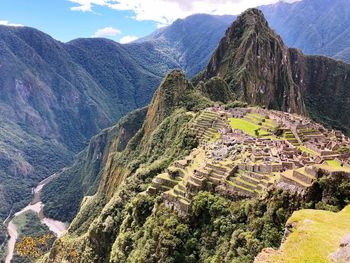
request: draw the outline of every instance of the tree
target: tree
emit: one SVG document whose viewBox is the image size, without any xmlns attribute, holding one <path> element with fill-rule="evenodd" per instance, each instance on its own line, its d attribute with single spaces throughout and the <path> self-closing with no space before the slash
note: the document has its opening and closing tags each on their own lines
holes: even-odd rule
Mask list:
<svg viewBox="0 0 350 263">
<path fill-rule="evenodd" d="M 19 256 L 27 258 L 33 261 L 41 256 L 48 250 L 50 241 L 55 237 L 51 234 L 51 233 L 46 235 L 38 237 L 32 237 L 28 236 L 24 237 L 21 241 L 16 244 L 16 250 Z"/>
</svg>

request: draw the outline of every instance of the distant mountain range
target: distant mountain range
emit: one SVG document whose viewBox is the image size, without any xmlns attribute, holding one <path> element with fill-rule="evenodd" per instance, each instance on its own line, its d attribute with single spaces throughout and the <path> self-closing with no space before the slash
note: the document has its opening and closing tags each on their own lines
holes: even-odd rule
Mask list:
<svg viewBox="0 0 350 263">
<path fill-rule="evenodd" d="M 349 50 L 350 46 L 350 4 L 348 0 L 305 0 L 291 4 L 280 2 L 274 5 L 264 6 L 260 8 L 263 12 L 271 27 L 276 30 L 288 46 L 301 49 L 306 54 L 313 54 L 324 55 L 350 62 Z"/>
<path fill-rule="evenodd" d="M 207 63 L 212 53 L 225 31 L 235 19 L 235 16 L 215 16 L 203 14 L 193 15 L 185 19 L 179 19 L 169 26 L 158 30 L 149 36 L 138 40 L 137 43 L 152 43 L 155 47 L 157 49 L 177 63 L 178 67 L 183 69 L 191 77 L 192 77 L 202 70 Z"/>
<path fill-rule="evenodd" d="M 311 54 L 324 55 L 350 63 L 350 5 L 348 0 L 303 0 L 303 1 L 292 3 L 279 2 L 276 4 L 263 6 L 259 7 L 263 12 L 270 26 L 281 36 L 283 40 L 288 46 L 301 49 L 306 54 Z M 172 58 L 179 66 L 185 70 L 191 78 L 206 66 L 211 54 L 216 47 L 223 34 L 237 16 L 214 16 L 201 14 L 191 16 L 185 19 L 179 19 L 169 26 L 161 29 L 149 36 L 141 39 L 136 42 L 141 43 L 153 43 L 158 50 Z"/>
</svg>

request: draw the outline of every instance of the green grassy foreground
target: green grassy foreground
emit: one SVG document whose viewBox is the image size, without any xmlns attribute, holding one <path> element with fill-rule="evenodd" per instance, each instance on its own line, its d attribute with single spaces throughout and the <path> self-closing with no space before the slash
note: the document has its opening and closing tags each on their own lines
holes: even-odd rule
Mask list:
<svg viewBox="0 0 350 263">
<path fill-rule="evenodd" d="M 295 212 L 288 221 L 288 224 L 292 224 L 294 226 L 292 232 L 280 249 L 272 258 L 272 262 L 301 262 L 316 262 L 320 263 L 327 262 L 331 262 L 329 255 L 338 249 L 341 239 L 350 232 L 350 206 L 348 206 L 340 212 L 336 213 L 328 211 L 306 209 Z"/>
</svg>

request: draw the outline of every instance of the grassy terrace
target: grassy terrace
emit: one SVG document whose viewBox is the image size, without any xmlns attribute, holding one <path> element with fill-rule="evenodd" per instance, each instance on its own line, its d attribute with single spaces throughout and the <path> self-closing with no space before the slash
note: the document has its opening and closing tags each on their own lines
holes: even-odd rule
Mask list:
<svg viewBox="0 0 350 263">
<path fill-rule="evenodd" d="M 299 146 L 298 149 L 299 149 L 303 152 L 305 152 L 313 156 L 317 156 L 318 154 L 318 153 L 304 146 Z"/>
<path fill-rule="evenodd" d="M 326 162 L 326 164 L 332 167 L 342 167 L 340 162 L 339 161 L 335 159 L 336 160 L 331 160 Z"/>
<path fill-rule="evenodd" d="M 258 137 L 257 136 L 255 132 L 257 129 L 261 129 L 259 131 L 259 135 L 262 136 L 267 136 L 272 135 L 266 131 L 261 128 L 263 127 L 243 119 L 235 118 L 230 118 L 229 120 L 230 124 L 233 129 L 237 129 L 241 130 L 254 137 Z"/>
<path fill-rule="evenodd" d="M 329 254 L 335 252 L 339 246 L 341 239 L 350 232 L 350 205 L 338 213 L 318 210 L 301 210 L 294 213 L 287 222 L 294 225 L 293 231 L 277 253 L 271 256 L 272 262 L 318 262 L 316 263 L 330 262 Z"/>
</svg>

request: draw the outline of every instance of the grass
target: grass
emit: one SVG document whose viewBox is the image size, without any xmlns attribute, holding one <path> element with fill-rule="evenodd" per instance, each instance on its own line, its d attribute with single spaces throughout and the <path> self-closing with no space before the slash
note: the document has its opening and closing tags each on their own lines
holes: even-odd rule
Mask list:
<svg viewBox="0 0 350 263">
<path fill-rule="evenodd" d="M 326 161 L 326 164 L 332 167 L 342 167 L 340 161 L 335 159 L 333 160 Z"/>
<path fill-rule="evenodd" d="M 299 146 L 298 149 L 299 149 L 303 152 L 305 152 L 313 156 L 317 156 L 318 155 L 317 152 L 314 151 L 304 146 Z"/>
<path fill-rule="evenodd" d="M 310 210 L 308 209 L 295 212 L 287 222 L 294 225 L 293 231 L 289 236 L 286 241 L 281 247 L 280 251 L 272 256 L 272 262 L 283 262 L 287 263 L 298 262 L 318 262 L 316 263 L 330 262 L 329 254 L 335 252 L 339 246 L 341 239 L 350 232 L 350 205 L 338 213 L 318 210 Z"/>
<path fill-rule="evenodd" d="M 254 190 L 247 188 L 243 186 L 239 185 L 232 181 L 228 180 L 225 182 L 227 182 L 231 185 L 235 187 L 240 188 L 248 192 L 254 193 Z"/>
<path fill-rule="evenodd" d="M 233 129 L 237 129 L 241 130 L 254 137 L 257 137 L 255 130 L 260 129 L 259 132 L 259 136 L 267 136 L 271 134 L 267 132 L 262 129 L 262 126 L 257 125 L 246 120 L 237 118 L 229 118 L 230 124 Z"/>
</svg>

